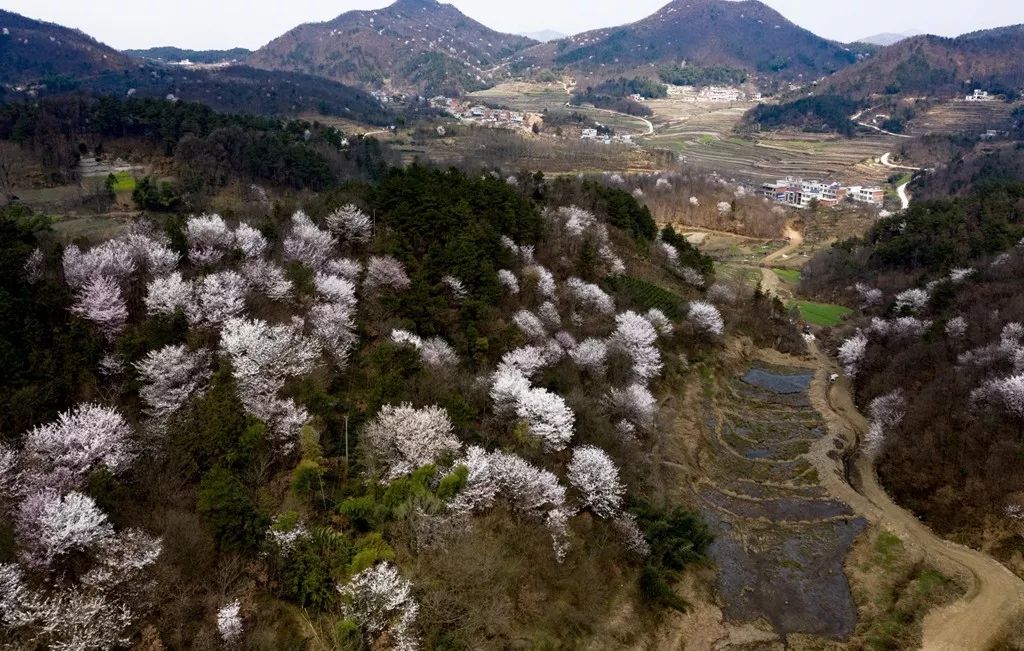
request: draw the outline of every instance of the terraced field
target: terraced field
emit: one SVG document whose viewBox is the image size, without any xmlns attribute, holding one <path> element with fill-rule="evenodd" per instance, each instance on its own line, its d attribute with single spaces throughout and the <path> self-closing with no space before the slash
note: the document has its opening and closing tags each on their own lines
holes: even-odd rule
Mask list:
<svg viewBox="0 0 1024 651">
<path fill-rule="evenodd" d="M 999 101 L 981 102 L 950 101 L 938 104 L 910 122 L 910 134 L 915 135 L 923 135 L 937 133 L 981 133 L 987 130 L 1010 130 L 1012 123 L 1011 112 L 1021 104 L 1011 104 Z"/>
<path fill-rule="evenodd" d="M 811 372 L 757 365 L 741 378 L 720 384 L 705 403 L 706 447 L 701 459 L 702 478 L 695 489 L 701 511 L 717 537 L 710 553 L 718 565 L 717 590 L 724 605 L 724 616 L 732 622 L 767 620 L 781 637 L 799 633 L 834 639 L 848 639 L 857 629 L 857 610 L 843 566 L 855 538 L 868 526 L 865 520 L 855 515 L 848 505 L 831 497 L 819 483 L 818 473 L 807 457 L 811 445 L 826 435 L 819 414 L 812 408 L 808 392 L 813 376 Z"/>
</svg>

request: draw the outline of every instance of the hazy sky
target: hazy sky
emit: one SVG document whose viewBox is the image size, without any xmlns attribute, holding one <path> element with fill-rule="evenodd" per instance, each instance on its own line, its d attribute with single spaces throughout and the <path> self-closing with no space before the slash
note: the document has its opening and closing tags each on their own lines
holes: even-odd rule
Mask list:
<svg viewBox="0 0 1024 651">
<path fill-rule="evenodd" d="M 0 0 L 0 7 L 35 18 L 75 27 L 118 49 L 171 45 L 196 49 L 218 49 L 238 46 L 256 48 L 300 23 L 328 20 L 347 10 L 378 8 L 390 3 L 385 0 Z M 903 32 L 911 30 L 946 35 L 1011 24 L 1024 23 L 1024 0 L 765 0 L 792 21 L 823 36 L 845 42 L 882 32 Z M 669 0 L 448 0 L 467 15 L 495 29 L 508 32 L 522 32 L 549 29 L 572 33 L 634 21 L 654 12 Z"/>
</svg>

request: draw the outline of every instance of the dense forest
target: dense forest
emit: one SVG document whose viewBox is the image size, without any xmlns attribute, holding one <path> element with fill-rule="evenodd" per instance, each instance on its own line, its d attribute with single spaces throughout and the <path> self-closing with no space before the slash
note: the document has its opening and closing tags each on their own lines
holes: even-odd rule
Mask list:
<svg viewBox="0 0 1024 651">
<path fill-rule="evenodd" d="M 741 84 L 747 81 L 748 77 L 747 71 L 743 69 L 729 66 L 704 66 L 688 65 L 684 66 L 672 65 L 660 68 L 658 73 L 661 81 L 667 84 L 686 86 L 730 85 Z"/>
<path fill-rule="evenodd" d="M 178 173 L 175 186 L 165 191 L 172 195 L 164 205 L 201 205 L 202 197 L 234 181 L 261 182 L 292 188 L 326 189 L 339 177 L 363 179 L 380 178 L 389 162 L 386 152 L 372 139 L 348 139 L 337 129 L 315 122 L 219 113 L 202 104 L 149 99 L 88 98 L 80 95 L 31 103 L 11 103 L 0 106 L 0 140 L 14 143 L 39 165 L 47 181 L 60 183 L 75 180 L 80 155 L 89 152 L 101 154 L 116 141 L 144 142 L 153 158 L 170 157 Z M 142 208 L 158 208 L 158 202 L 143 202 Z"/>
<path fill-rule="evenodd" d="M 791 102 L 774 105 L 760 104 L 748 112 L 744 118 L 744 122 L 747 126 L 762 129 L 776 129 L 790 127 L 813 132 L 837 132 L 848 137 L 853 135 L 857 126 L 850 118 L 859 108 L 858 102 L 844 97 L 833 96 L 804 97 Z"/>
<path fill-rule="evenodd" d="M 621 78 L 611 80 L 607 80 L 593 87 L 588 87 L 573 94 L 571 102 L 576 105 L 588 103 L 600 108 L 604 108 L 632 115 L 648 116 L 652 114 L 652 110 L 629 97 L 633 95 L 639 95 L 648 99 L 667 97 L 667 87 L 647 78 L 635 78 L 629 79 Z"/>
<path fill-rule="evenodd" d="M 654 395 L 715 349 L 730 321 L 739 332 L 789 330 L 783 307 L 764 300 L 737 302 L 732 289 L 710 288 L 712 263 L 669 228 L 659 234 L 648 211 L 627 192 L 589 181 L 522 175 L 515 181 L 416 166 L 390 170 L 377 181 L 336 184 L 290 218 L 277 211 L 245 221 L 154 214 L 93 248 L 61 244 L 44 219 L 24 209 L 6 209 L 0 219 L 4 294 L 0 354 L 4 357 L 0 505 L 9 515 L 0 526 L 0 610 L 14 646 L 116 646 L 132 640 L 159 640 L 170 647 L 209 647 L 221 640 L 250 649 L 292 648 L 311 636 L 335 648 L 477 648 L 485 644 L 560 645 L 603 634 L 609 606 L 626 598 L 641 619 L 684 605 L 670 586 L 684 567 L 702 560 L 711 538 L 698 518 L 666 500 L 647 452 L 663 433 Z M 75 539 L 54 541 L 33 532 L 75 517 L 82 518 Z M 14 617 L 8 594 L 22 606 Z M 639 627 L 614 632 L 635 637 Z"/>
</svg>

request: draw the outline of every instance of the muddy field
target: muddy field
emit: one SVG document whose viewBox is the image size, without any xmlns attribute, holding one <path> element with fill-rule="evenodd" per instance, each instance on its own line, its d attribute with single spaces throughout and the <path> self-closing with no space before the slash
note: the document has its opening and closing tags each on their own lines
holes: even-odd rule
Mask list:
<svg viewBox="0 0 1024 651">
<path fill-rule="evenodd" d="M 766 619 L 778 635 L 807 634 L 837 640 L 848 639 L 857 628 L 857 610 L 843 566 L 854 541 L 867 525 L 863 519 L 855 516 L 849 506 L 828 496 L 818 482 L 817 472 L 806 457 L 811 444 L 825 434 L 818 415 L 811 407 L 808 391 L 812 377 L 811 373 L 761 365 L 753 367 L 742 377 L 721 385 L 706 403 L 705 435 L 708 443 L 702 462 L 705 478 L 697 490 L 700 510 L 717 536 L 711 554 L 718 567 L 716 585 L 728 620 L 738 623 Z"/>
</svg>

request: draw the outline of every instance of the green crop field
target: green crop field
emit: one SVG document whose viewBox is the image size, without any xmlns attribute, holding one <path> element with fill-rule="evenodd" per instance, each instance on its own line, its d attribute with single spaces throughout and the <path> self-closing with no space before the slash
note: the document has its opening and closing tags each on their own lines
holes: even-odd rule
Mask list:
<svg viewBox="0 0 1024 651">
<path fill-rule="evenodd" d="M 130 192 L 134 190 L 136 186 L 136 181 L 130 172 L 118 172 L 114 174 L 115 181 L 110 188 L 115 192 Z"/>
<path fill-rule="evenodd" d="M 797 307 L 800 312 L 801 318 L 809 323 L 822 327 L 833 327 L 840 324 L 848 315 L 852 314 L 852 310 L 841 305 L 818 303 L 807 301 L 795 301 L 792 305 Z"/>
<path fill-rule="evenodd" d="M 783 281 L 792 285 L 797 285 L 801 280 L 801 271 L 793 269 L 774 268 L 773 271 Z"/>
<path fill-rule="evenodd" d="M 659 286 L 644 280 L 630 276 L 622 276 L 609 281 L 614 289 L 626 295 L 634 302 L 646 309 L 655 308 L 659 309 L 671 319 L 680 318 L 685 313 L 684 309 L 686 302 L 683 298 Z"/>
</svg>

